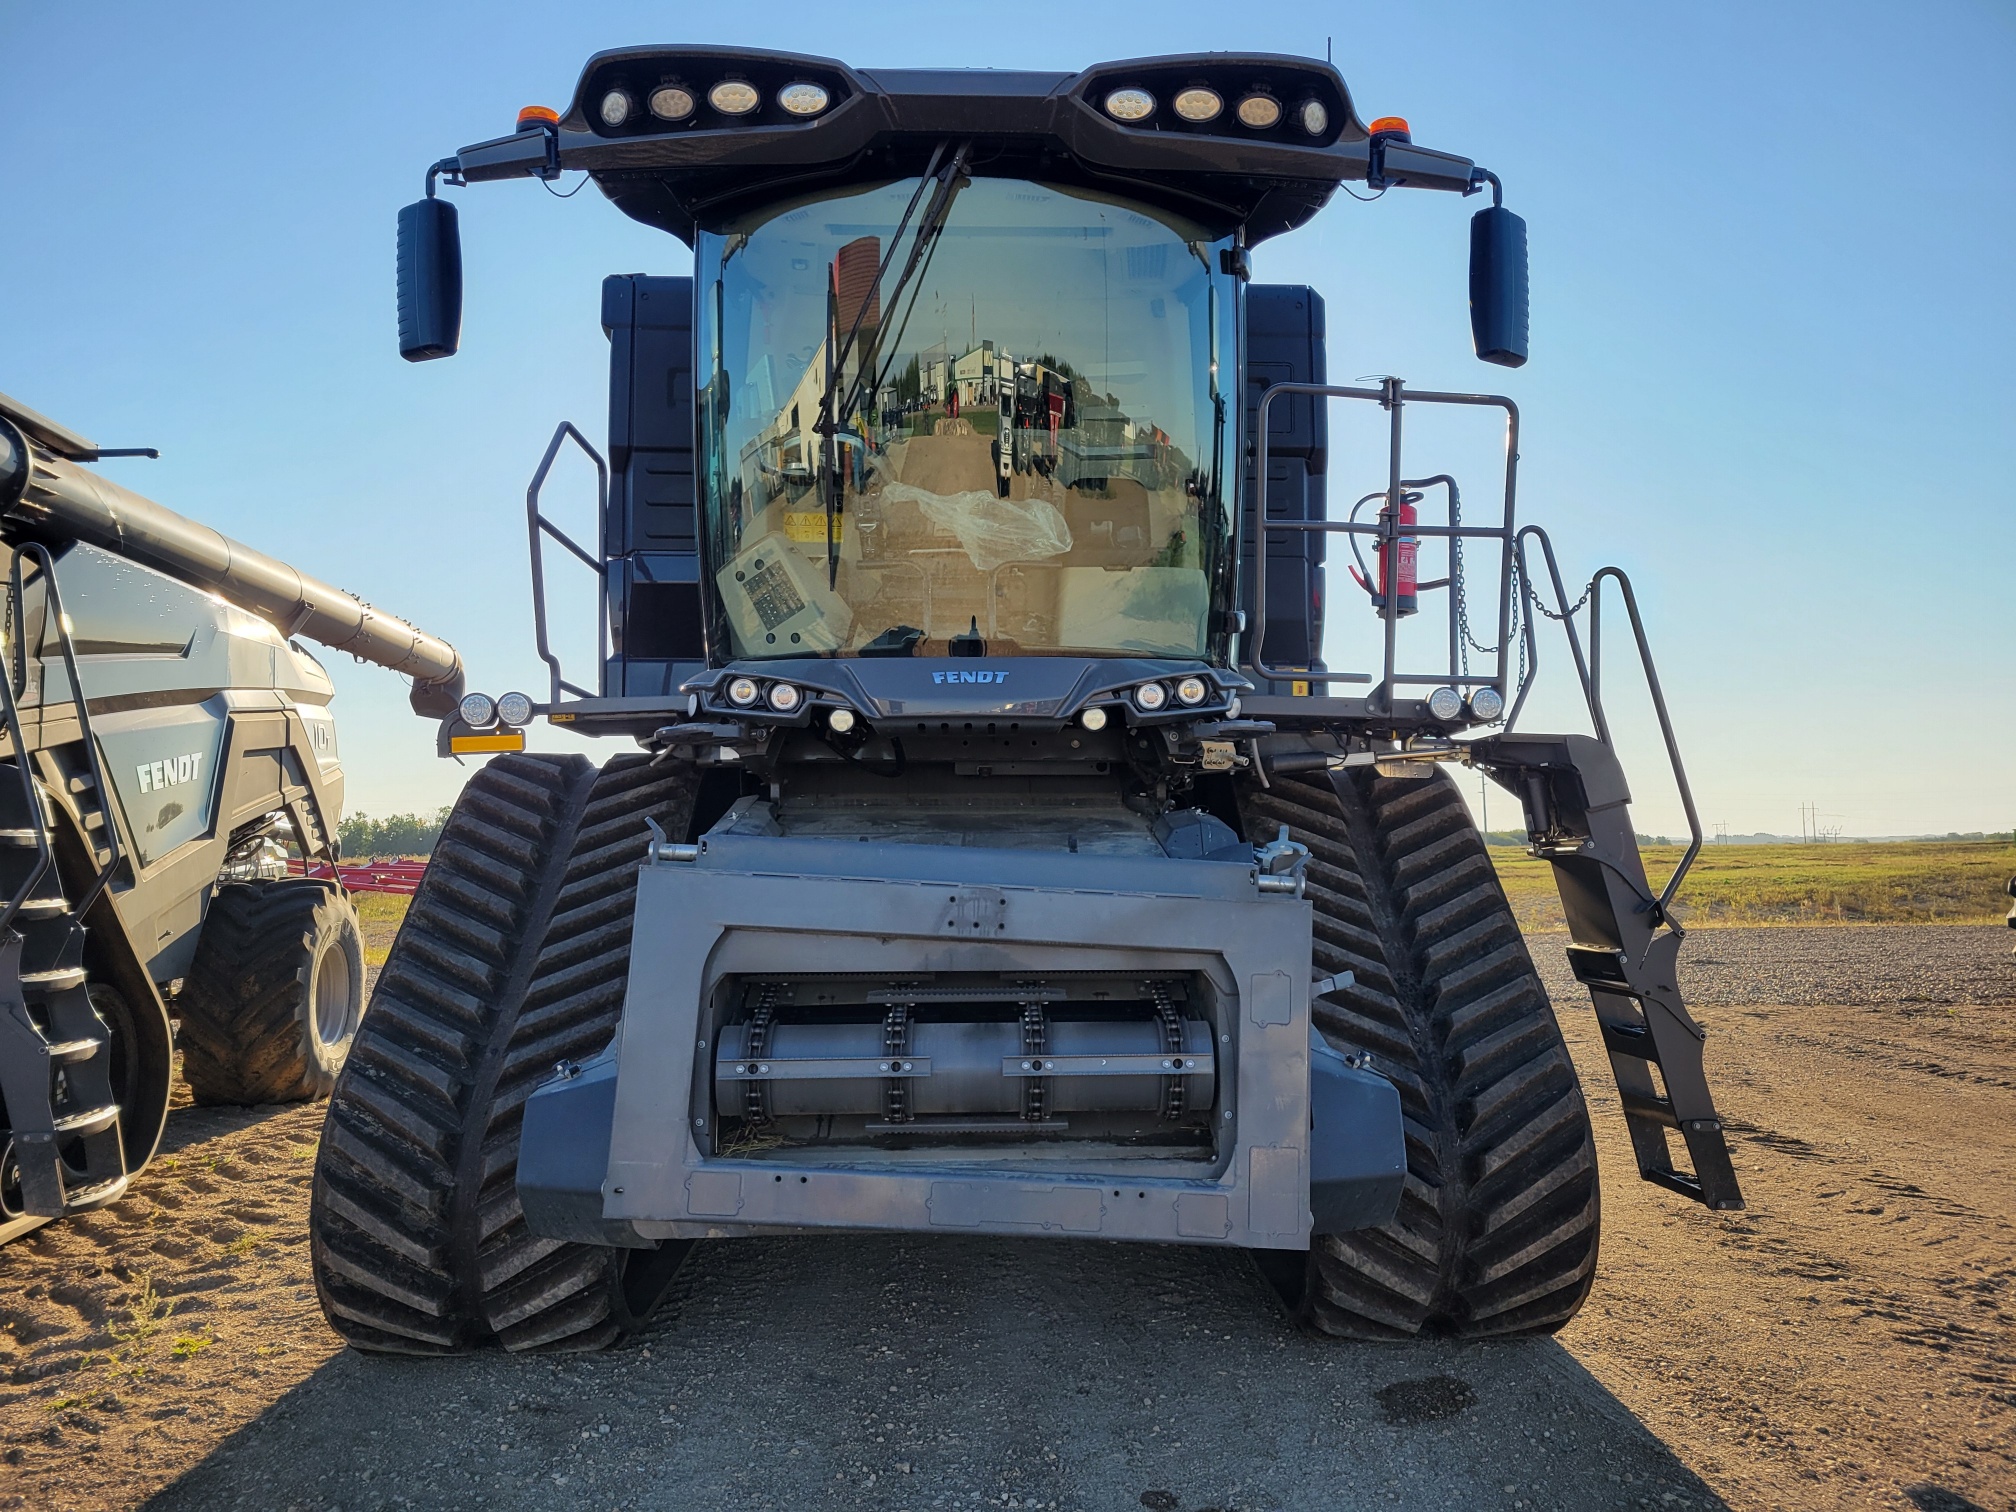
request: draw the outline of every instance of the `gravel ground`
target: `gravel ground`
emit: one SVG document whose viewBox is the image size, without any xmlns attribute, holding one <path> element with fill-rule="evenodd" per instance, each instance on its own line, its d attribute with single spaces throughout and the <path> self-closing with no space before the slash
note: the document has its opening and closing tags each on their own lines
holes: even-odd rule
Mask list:
<svg viewBox="0 0 2016 1512">
<path fill-rule="evenodd" d="M 2016 1002 L 2016 930 L 1979 925 L 1851 925 L 1841 926 L 1706 927 L 1691 931 L 1681 949 L 1682 988 L 1690 1007 L 1709 1008 L 1747 1004 L 1919 1007 Z M 1557 1005 L 1583 999 L 1558 946 L 1567 935 L 1543 933 L 1529 936 L 1534 958 Z"/>
<path fill-rule="evenodd" d="M 1590 1016 L 1560 963 L 1560 936 L 1535 937 L 1595 1113 L 1605 1201 L 1603 1262 L 1588 1307 L 1558 1338 L 1498 1345 L 1341 1346 L 1298 1336 L 1242 1255 L 1212 1250 L 873 1235 L 743 1240 L 702 1247 L 647 1337 L 602 1357 L 385 1360 L 345 1352 L 316 1311 L 305 1260 L 306 1173 L 320 1109 L 177 1110 L 167 1152 L 126 1201 L 0 1249 L 0 1508 L 338 1509 L 429 1507 L 1045 1509 L 1428 1508 L 1888 1508 L 1898 1512 L 1990 1512 L 2016 1503 L 2016 1123 L 2016 994 L 2007 930 L 1861 927 L 1697 931 L 1683 952 L 1683 983 L 1710 1032 L 1709 1063 L 1750 1210 L 1712 1215 L 1638 1182 Z"/>
</svg>

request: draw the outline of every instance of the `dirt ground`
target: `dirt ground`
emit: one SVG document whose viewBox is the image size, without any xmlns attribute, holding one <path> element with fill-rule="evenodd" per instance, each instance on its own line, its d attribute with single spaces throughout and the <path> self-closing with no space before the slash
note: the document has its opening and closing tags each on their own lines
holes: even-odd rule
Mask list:
<svg viewBox="0 0 2016 1512">
<path fill-rule="evenodd" d="M 1319 1506 L 2006 1509 L 2016 1503 L 2016 938 L 2004 929 L 1925 926 L 1696 931 L 1683 952 L 1683 985 L 1710 1030 L 1710 1065 L 1750 1208 L 1713 1216 L 1637 1181 L 1589 1012 L 1558 965 L 1560 937 L 1534 937 L 1597 1113 L 1607 1233 L 1591 1302 L 1559 1338 L 1493 1346 L 1339 1346 L 1297 1337 L 1241 1255 L 1203 1250 L 878 1236 L 740 1241 L 703 1247 L 647 1337 L 605 1357 L 380 1361 L 345 1353 L 320 1320 L 307 1270 L 304 1217 L 320 1108 L 176 1111 L 158 1159 L 119 1206 L 42 1230 L 0 1252 L 0 1508 L 678 1507 L 1133 1508 L 1166 1512 Z"/>
</svg>

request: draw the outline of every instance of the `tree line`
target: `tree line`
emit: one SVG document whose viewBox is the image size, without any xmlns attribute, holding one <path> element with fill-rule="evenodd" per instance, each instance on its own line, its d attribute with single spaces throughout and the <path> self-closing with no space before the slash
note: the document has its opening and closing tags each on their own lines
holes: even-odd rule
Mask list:
<svg viewBox="0 0 2016 1512">
<path fill-rule="evenodd" d="M 375 818 L 360 812 L 345 817 L 337 827 L 345 861 L 429 854 L 450 812 L 450 806 L 443 806 L 431 817 L 408 813 Z"/>
</svg>

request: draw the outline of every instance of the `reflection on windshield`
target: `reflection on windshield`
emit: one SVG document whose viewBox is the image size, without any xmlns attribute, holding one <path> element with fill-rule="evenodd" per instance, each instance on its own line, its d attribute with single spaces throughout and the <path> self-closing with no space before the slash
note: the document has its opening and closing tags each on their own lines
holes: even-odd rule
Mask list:
<svg viewBox="0 0 2016 1512">
<path fill-rule="evenodd" d="M 735 655 L 1206 654 L 1212 596 L 1229 548 L 1220 482 L 1227 439 L 1217 353 L 1231 350 L 1230 299 L 1217 272 L 1219 243 L 1157 212 L 1027 182 L 980 178 L 960 185 L 934 229 L 925 210 L 904 221 L 918 181 L 887 184 L 776 212 L 701 241 L 702 448 L 716 591 Z"/>
</svg>

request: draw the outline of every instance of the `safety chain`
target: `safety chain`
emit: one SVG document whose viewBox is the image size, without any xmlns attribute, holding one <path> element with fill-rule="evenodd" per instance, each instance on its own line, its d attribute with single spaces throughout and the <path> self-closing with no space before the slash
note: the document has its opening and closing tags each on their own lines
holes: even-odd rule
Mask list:
<svg viewBox="0 0 2016 1512">
<path fill-rule="evenodd" d="M 1183 1054 L 1183 1029 L 1181 1017 L 1174 1005 L 1168 983 L 1151 981 L 1147 986 L 1162 1033 L 1164 1052 L 1175 1058 Z M 1183 1074 L 1177 1073 L 1165 1078 L 1163 1112 L 1164 1120 L 1181 1120 L 1185 1110 L 1185 1090 Z"/>
<path fill-rule="evenodd" d="M 884 1039 L 883 1053 L 893 1061 L 909 1055 L 911 1030 L 910 1004 L 896 1004 L 889 1008 L 883 1024 Z M 903 1123 L 911 1121 L 913 1116 L 910 1106 L 910 1079 L 902 1077 L 891 1077 L 885 1083 L 885 1116 L 889 1123 Z"/>
<path fill-rule="evenodd" d="M 1022 1006 L 1021 1024 L 1024 1056 L 1040 1059 L 1046 1051 L 1048 1027 L 1044 1009 L 1040 1002 L 1025 1002 Z M 1025 1122 L 1041 1123 L 1046 1115 L 1048 1077 L 1028 1077 L 1024 1080 L 1024 1103 L 1022 1115 Z"/>
</svg>

